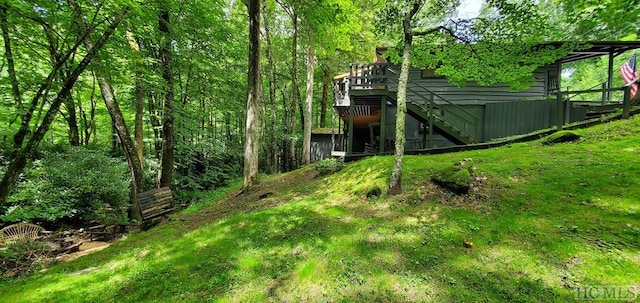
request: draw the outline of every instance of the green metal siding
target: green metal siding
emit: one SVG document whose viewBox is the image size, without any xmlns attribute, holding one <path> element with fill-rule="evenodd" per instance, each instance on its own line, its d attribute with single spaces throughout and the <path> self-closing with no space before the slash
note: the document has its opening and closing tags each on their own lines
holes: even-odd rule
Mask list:
<svg viewBox="0 0 640 303">
<path fill-rule="evenodd" d="M 539 101 L 523 101 L 496 103 L 486 104 L 484 107 L 484 120 L 483 137 L 484 141 L 521 134 L 551 127 L 555 124 L 555 100 L 543 100 Z"/>
<path fill-rule="evenodd" d="M 535 81 L 529 89 L 518 91 L 512 91 L 509 86 L 501 84 L 497 84 L 489 86 L 481 86 L 473 81 L 468 82 L 464 87 L 458 87 L 449 83 L 446 78 L 421 78 L 421 69 L 411 69 L 409 76 L 409 89 L 414 91 L 407 93 L 409 99 L 418 103 L 423 103 L 430 93 L 412 83 L 416 83 L 428 89 L 453 103 L 461 105 L 480 105 L 490 103 L 518 101 L 528 99 L 543 99 L 547 93 L 549 67 L 541 67 L 536 70 L 533 75 Z M 397 77 L 391 74 L 389 82 L 391 89 L 397 84 Z M 436 97 L 435 102 L 439 104 L 444 103 Z M 400 68 L 392 67 L 394 70 Z"/>
<path fill-rule="evenodd" d="M 332 145 L 332 134 L 312 134 L 310 150 L 311 152 L 310 157 L 311 162 L 315 162 L 331 157 Z M 340 137 L 336 134 L 336 140 Z"/>
</svg>

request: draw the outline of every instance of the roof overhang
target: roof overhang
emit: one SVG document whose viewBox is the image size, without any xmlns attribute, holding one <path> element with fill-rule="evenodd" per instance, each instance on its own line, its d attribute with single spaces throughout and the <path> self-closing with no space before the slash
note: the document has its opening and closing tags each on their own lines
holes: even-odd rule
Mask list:
<svg viewBox="0 0 640 303">
<path fill-rule="evenodd" d="M 579 42 L 576 49 L 557 61 L 561 63 L 566 63 L 573 62 L 606 55 L 616 56 L 627 51 L 640 48 L 640 41 L 588 41 L 584 42 Z M 568 42 L 561 41 L 557 42 L 549 42 L 542 45 L 550 45 L 559 47 L 566 43 L 575 43 L 573 42 Z"/>
</svg>

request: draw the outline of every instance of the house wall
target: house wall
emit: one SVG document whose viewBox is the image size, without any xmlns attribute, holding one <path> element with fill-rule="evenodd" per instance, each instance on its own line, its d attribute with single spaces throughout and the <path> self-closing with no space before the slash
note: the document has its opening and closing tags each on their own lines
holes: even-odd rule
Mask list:
<svg viewBox="0 0 640 303">
<path fill-rule="evenodd" d="M 484 107 L 484 119 L 483 136 L 485 142 L 493 139 L 522 134 L 555 126 L 556 100 L 541 100 L 539 101 L 521 101 L 497 103 L 486 104 Z"/>
<path fill-rule="evenodd" d="M 435 93 L 445 99 L 453 103 L 460 105 L 481 105 L 489 103 L 508 102 L 529 99 L 542 99 L 547 95 L 548 89 L 548 81 L 549 73 L 557 72 L 557 67 L 550 67 L 546 66 L 537 69 L 534 73 L 535 82 L 529 89 L 513 92 L 509 86 L 502 84 L 497 84 L 489 86 L 481 86 L 473 81 L 468 82 L 464 87 L 458 87 L 449 83 L 446 78 L 442 77 L 428 78 L 422 78 L 422 70 L 414 68 L 410 70 L 409 77 L 409 90 L 407 93 L 408 99 L 414 102 L 424 104 L 428 99 L 430 94 L 425 88 Z M 392 89 L 397 87 L 397 76 L 390 72 L 389 84 Z M 435 96 L 434 101 L 438 104 L 447 103 Z M 392 69 L 399 71 L 399 67 L 393 66 Z"/>
<path fill-rule="evenodd" d="M 311 143 L 311 153 L 310 157 L 311 162 L 315 162 L 331 157 L 332 145 L 332 141 L 331 134 L 312 134 Z"/>
<path fill-rule="evenodd" d="M 538 130 L 554 127 L 557 123 L 556 119 L 557 107 L 556 100 L 539 100 L 537 101 L 520 101 L 501 103 L 486 104 L 484 107 L 484 115 L 483 140 L 488 141 L 493 139 L 516 135 L 524 134 Z M 587 111 L 584 107 L 578 107 L 576 108 L 570 108 L 569 116 L 569 120 L 563 123 L 568 123 L 585 120 Z M 567 107 L 563 104 L 563 111 Z"/>
<path fill-rule="evenodd" d="M 481 136 L 480 142 L 484 142 L 499 138 L 523 134 L 555 126 L 556 122 L 556 105 L 555 100 L 539 100 L 537 101 L 519 101 L 496 103 L 481 105 L 464 105 L 459 108 L 450 108 L 451 111 L 464 110 L 481 118 L 478 131 Z M 407 114 L 406 131 L 407 142 L 404 146 L 406 150 L 415 149 L 411 142 L 413 140 L 419 141 L 422 147 L 423 135 L 421 123 Z M 396 106 L 389 106 L 387 113 L 387 133 L 390 139 L 395 140 L 395 124 Z M 435 131 L 432 140 L 432 147 L 443 147 L 456 145 Z M 583 120 L 585 115 L 584 109 L 576 108 L 571 111 L 571 122 Z M 456 117 L 448 117 L 455 123 Z M 472 127 L 469 131 L 473 131 Z"/>
</svg>

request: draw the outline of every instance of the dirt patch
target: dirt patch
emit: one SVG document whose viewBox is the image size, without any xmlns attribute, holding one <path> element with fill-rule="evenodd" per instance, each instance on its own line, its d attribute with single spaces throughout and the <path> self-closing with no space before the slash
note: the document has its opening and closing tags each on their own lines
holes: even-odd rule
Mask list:
<svg viewBox="0 0 640 303">
<path fill-rule="evenodd" d="M 86 239 L 82 240 L 79 239 L 79 241 L 83 241 L 80 246 L 78 251 L 73 253 L 66 254 L 57 256 L 55 259 L 60 262 L 65 262 L 77 259 L 78 258 L 101 250 L 106 248 L 117 241 L 117 239 L 113 241 L 109 242 L 95 241 L 90 241 Z"/>
<path fill-rule="evenodd" d="M 251 188 L 245 191 L 238 190 L 231 192 L 215 203 L 196 213 L 182 215 L 178 214 L 174 218 L 183 222 L 188 229 L 194 229 L 233 214 L 254 212 L 282 205 L 292 201 L 287 198 L 288 194 L 297 192 L 308 188 L 311 183 L 317 180 L 318 173 L 309 166 L 302 169 L 290 173 L 273 176 L 265 179 Z"/>
<path fill-rule="evenodd" d="M 493 200 L 491 193 L 491 189 L 487 187 L 487 178 L 483 175 L 471 177 L 472 185 L 468 193 L 464 194 L 458 194 L 443 188 L 431 181 L 426 181 L 413 192 L 404 194 L 399 199 L 411 204 L 415 204 L 430 201 L 435 201 L 441 204 L 454 207 L 461 207 L 483 212 L 491 211 Z"/>
</svg>

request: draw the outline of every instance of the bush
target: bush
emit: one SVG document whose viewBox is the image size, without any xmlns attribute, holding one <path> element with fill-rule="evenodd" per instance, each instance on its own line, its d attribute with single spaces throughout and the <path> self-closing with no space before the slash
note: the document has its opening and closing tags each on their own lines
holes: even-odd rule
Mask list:
<svg viewBox="0 0 640 303">
<path fill-rule="evenodd" d="M 193 144 L 185 142 L 179 142 L 175 157 L 176 161 L 174 175 L 174 183 L 177 190 L 175 193 L 176 201 L 180 203 L 189 203 L 193 200 L 189 192 L 204 191 L 229 186 L 232 181 L 236 180 L 242 176 L 243 157 L 241 153 L 230 151 L 215 145 L 208 142 L 200 142 L 197 144 Z"/>
<path fill-rule="evenodd" d="M 314 169 L 323 175 L 334 173 L 343 169 L 347 166 L 346 165 L 342 159 L 330 158 L 329 158 L 321 160 L 314 165 Z"/>
<path fill-rule="evenodd" d="M 98 151 L 93 151 L 82 148 L 72 148 L 65 152 L 55 152 L 43 153 L 43 159 L 33 161 L 25 171 L 13 194 L 8 199 L 8 208 L 2 210 L 1 220 L 5 222 L 27 221 L 36 222 L 59 223 L 60 220 L 70 220 L 75 223 L 83 223 L 94 220 L 101 220 L 108 214 L 115 214 L 120 217 L 124 217 L 129 204 L 130 178 L 127 164 L 121 159 L 111 158 Z"/>
</svg>

